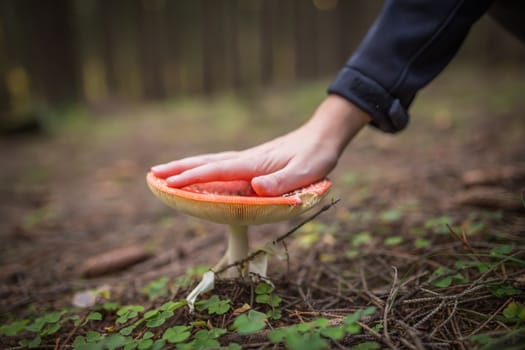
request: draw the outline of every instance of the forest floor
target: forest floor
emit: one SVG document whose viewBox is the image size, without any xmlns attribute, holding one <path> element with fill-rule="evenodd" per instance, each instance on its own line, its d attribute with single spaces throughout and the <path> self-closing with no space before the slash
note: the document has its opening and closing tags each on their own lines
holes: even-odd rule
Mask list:
<svg viewBox="0 0 525 350">
<path fill-rule="evenodd" d="M 0 323 L 1 348 L 37 347 L 62 349 L 69 348 L 204 348 L 279 348 L 302 349 L 342 348 L 377 349 L 509 348 L 524 341 L 525 313 L 525 70 L 511 66 L 489 71 L 479 67 L 455 65 L 421 93 L 413 107 L 410 127 L 398 135 L 385 135 L 370 128 L 359 135 L 348 148 L 331 177 L 334 186 L 327 200 L 339 199 L 338 203 L 293 233 L 278 256 L 270 260 L 269 275 L 276 289 L 248 281 L 218 281 L 215 289 L 202 297 L 204 301 L 193 315 L 180 302 L 204 272 L 224 254 L 226 227 L 189 217 L 163 205 L 148 191 L 144 176 L 151 165 L 189 155 L 248 147 L 290 130 L 306 119 L 323 97 L 325 82 L 246 93 L 242 97 L 188 98 L 169 102 L 90 112 L 65 111 L 59 124 L 50 122 L 50 132 L 37 136 L 27 135 L 0 139 Z M 302 220 L 252 227 L 251 246 L 258 247 L 285 234 Z"/>
</svg>

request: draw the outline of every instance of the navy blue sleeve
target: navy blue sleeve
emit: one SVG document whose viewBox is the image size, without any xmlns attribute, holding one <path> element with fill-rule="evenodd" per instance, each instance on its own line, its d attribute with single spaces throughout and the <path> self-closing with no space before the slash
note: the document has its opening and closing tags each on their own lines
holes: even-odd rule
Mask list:
<svg viewBox="0 0 525 350">
<path fill-rule="evenodd" d="M 387 0 L 378 17 L 359 46 L 328 89 L 329 93 L 341 95 L 351 101 L 372 116 L 372 125 L 386 132 L 396 132 L 403 129 L 409 121 L 408 109 L 417 92 L 440 73 L 455 55 L 473 23 L 480 18 L 489 7 L 492 1 L 488 0 Z"/>
</svg>

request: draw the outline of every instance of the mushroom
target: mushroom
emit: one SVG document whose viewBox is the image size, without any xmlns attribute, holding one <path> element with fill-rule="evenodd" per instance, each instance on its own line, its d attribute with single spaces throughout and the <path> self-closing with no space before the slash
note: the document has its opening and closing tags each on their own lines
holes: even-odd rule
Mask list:
<svg viewBox="0 0 525 350">
<path fill-rule="evenodd" d="M 164 179 L 156 177 L 151 171 L 147 176 L 147 183 L 154 194 L 166 204 L 187 214 L 218 223 L 228 224 L 230 228 L 228 235 L 228 246 L 225 254 L 212 270 L 216 271 L 247 257 L 249 253 L 248 230 L 249 225 L 277 222 L 295 217 L 316 205 L 326 194 L 331 185 L 330 181 L 325 179 L 287 194 L 275 197 L 261 197 L 256 194 L 249 181 L 224 181 L 193 184 L 182 188 L 175 188 L 169 187 Z M 246 273 L 246 268 L 231 268 L 226 271 L 227 277 L 237 277 Z M 267 274 L 264 268 L 263 274 Z"/>
</svg>

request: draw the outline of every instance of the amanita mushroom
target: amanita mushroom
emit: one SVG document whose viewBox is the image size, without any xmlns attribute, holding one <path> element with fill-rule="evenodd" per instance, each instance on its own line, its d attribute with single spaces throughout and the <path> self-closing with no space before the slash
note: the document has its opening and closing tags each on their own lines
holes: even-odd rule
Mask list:
<svg viewBox="0 0 525 350">
<path fill-rule="evenodd" d="M 184 213 L 218 223 L 228 224 L 230 228 L 228 236 L 228 245 L 225 255 L 213 269 L 216 271 L 228 265 L 247 257 L 249 253 L 248 232 L 248 225 L 271 223 L 292 218 L 306 211 L 316 205 L 326 194 L 331 185 L 331 181 L 323 180 L 306 187 L 278 197 L 261 197 L 256 194 L 248 181 L 235 181 L 200 183 L 180 188 L 167 187 L 166 180 L 156 177 L 151 171 L 147 176 L 147 183 L 154 194 L 166 204 Z M 231 268 L 227 271 L 227 277 L 239 277 L 239 269 Z"/>
</svg>

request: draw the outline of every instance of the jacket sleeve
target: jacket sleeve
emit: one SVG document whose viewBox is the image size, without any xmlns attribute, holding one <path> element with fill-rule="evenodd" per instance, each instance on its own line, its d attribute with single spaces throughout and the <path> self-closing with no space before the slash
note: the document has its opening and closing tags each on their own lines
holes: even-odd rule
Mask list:
<svg viewBox="0 0 525 350">
<path fill-rule="evenodd" d="M 440 73 L 451 60 L 459 48 L 473 23 L 482 16 L 491 4 L 491 0 L 387 0 L 378 17 L 357 49 L 347 62 L 328 89 L 328 93 L 337 94 L 351 101 L 372 116 L 372 125 L 386 132 L 396 132 L 401 130 L 407 125 L 409 118 L 408 109 L 417 92 Z"/>
</svg>

